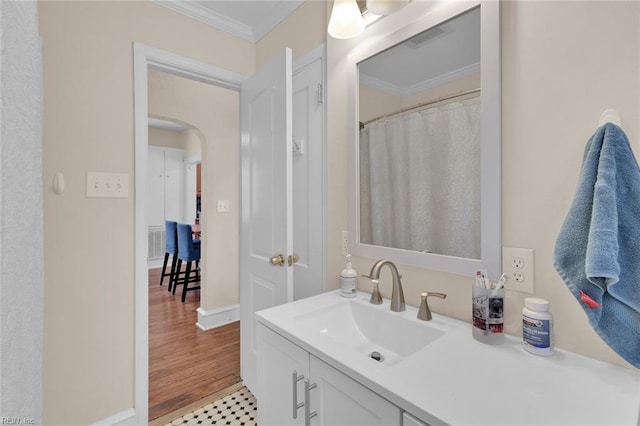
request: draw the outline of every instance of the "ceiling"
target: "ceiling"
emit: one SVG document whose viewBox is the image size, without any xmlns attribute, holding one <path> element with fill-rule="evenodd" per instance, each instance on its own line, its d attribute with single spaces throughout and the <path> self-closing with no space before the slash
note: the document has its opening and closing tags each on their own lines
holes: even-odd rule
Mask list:
<svg viewBox="0 0 640 426">
<path fill-rule="evenodd" d="M 254 43 L 260 40 L 284 19 L 302 4 L 305 0 L 153 0 L 155 3 L 196 19 L 235 36 Z"/>
<path fill-rule="evenodd" d="M 480 8 L 475 8 L 446 22 L 425 31 L 408 40 L 365 60 L 359 64 L 359 77 L 361 83 L 398 96 L 408 96 L 462 77 L 480 72 Z"/>
</svg>

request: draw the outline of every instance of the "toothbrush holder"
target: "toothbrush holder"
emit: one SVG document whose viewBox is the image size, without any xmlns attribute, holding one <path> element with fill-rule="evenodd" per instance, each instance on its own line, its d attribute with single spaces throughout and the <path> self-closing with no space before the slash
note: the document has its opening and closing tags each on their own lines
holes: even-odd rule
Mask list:
<svg viewBox="0 0 640 426">
<path fill-rule="evenodd" d="M 473 293 L 472 297 L 473 305 L 473 337 L 478 341 L 489 344 L 500 344 L 504 342 L 504 288 L 495 289 L 473 286 Z"/>
</svg>

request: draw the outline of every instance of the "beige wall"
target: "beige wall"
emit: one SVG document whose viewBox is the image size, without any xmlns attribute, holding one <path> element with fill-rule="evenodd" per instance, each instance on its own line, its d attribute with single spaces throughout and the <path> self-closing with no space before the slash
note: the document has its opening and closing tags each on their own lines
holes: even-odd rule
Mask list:
<svg viewBox="0 0 640 426">
<path fill-rule="evenodd" d="M 202 151 L 204 142 L 203 137 L 197 130 L 192 129 L 188 129 L 184 133 L 183 139 L 185 146 L 185 160 L 188 162 L 196 162 L 202 160 Z"/>
<path fill-rule="evenodd" d="M 292 50 L 292 55 L 294 60 L 316 47 L 324 43 L 326 38 L 326 2 L 316 0 L 306 0 L 294 12 L 256 44 L 256 63 L 258 68 L 265 64 L 283 48 L 289 46 Z"/>
<path fill-rule="evenodd" d="M 203 144 L 202 179 L 202 212 L 203 242 L 201 266 L 203 273 L 201 296 L 201 307 L 206 310 L 239 304 L 239 190 L 240 186 L 239 133 L 239 92 L 222 88 L 157 71 L 149 71 L 149 114 L 177 120 L 194 128 L 202 135 Z M 220 213 L 216 211 L 216 199 L 225 199 L 230 201 L 230 213 Z"/>
<path fill-rule="evenodd" d="M 185 149 L 184 136 L 183 136 L 185 132 L 181 132 L 172 130 L 157 128 L 149 127 L 148 132 L 148 141 L 149 145 L 170 148 Z"/>
<path fill-rule="evenodd" d="M 44 423 L 52 425 L 88 424 L 109 417 L 133 406 L 134 384 L 134 143 L 132 42 L 137 41 L 167 50 L 246 75 L 254 73 L 255 46 L 147 1 L 127 2 L 102 1 L 86 2 L 43 1 L 39 3 L 40 30 L 43 42 L 44 76 L 43 174 L 45 183 L 59 170 L 66 175 L 66 191 L 60 196 L 54 196 L 50 190 L 44 192 Z M 128 199 L 90 199 L 85 197 L 86 171 L 125 172 L 129 174 L 131 193 Z"/>
<path fill-rule="evenodd" d="M 506 1 L 502 3 L 503 76 L 502 151 L 503 245 L 535 249 L 536 295 L 550 301 L 555 321 L 556 343 L 558 347 L 628 367 L 629 365 L 604 344 L 589 325 L 586 317 L 552 266 L 553 246 L 575 191 L 585 144 L 597 127 L 600 114 L 605 108 L 615 107 L 622 116 L 623 125 L 634 146 L 638 147 L 640 108 L 639 104 L 640 2 L 576 2 Z M 337 289 L 339 273 L 344 263 L 340 251 L 340 231 L 347 228 L 347 151 L 346 57 L 361 39 L 342 41 L 328 38 L 329 107 L 328 112 L 328 230 L 327 241 L 328 287 Z M 421 290 L 442 291 L 450 296 L 445 300 L 436 300 L 430 305 L 435 312 L 470 321 L 472 278 L 404 266 L 400 266 L 408 304 L 418 305 Z M 520 313 L 524 295 L 512 293 L 507 295 L 506 316 L 507 332 L 520 335 Z M 375 259 L 356 258 L 353 267 L 366 274 Z M 382 293 L 390 297 L 390 285 L 381 284 Z M 360 287 L 369 291 L 370 284 L 360 281 Z"/>
</svg>

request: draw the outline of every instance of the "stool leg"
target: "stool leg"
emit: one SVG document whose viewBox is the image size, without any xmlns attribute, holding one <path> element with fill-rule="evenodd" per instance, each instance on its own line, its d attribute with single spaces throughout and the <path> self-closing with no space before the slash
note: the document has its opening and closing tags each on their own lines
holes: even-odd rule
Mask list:
<svg viewBox="0 0 640 426">
<path fill-rule="evenodd" d="M 174 254 L 172 259 L 171 266 L 170 278 L 168 290 L 170 293 L 175 280 L 176 269 L 178 258 L 177 254 Z"/>
<path fill-rule="evenodd" d="M 186 267 L 185 278 L 182 293 L 182 297 L 181 299 L 183 303 L 185 302 L 188 285 L 190 279 L 190 275 L 192 262 L 188 261 Z"/>
<path fill-rule="evenodd" d="M 160 281 L 160 286 L 164 285 L 163 284 L 163 280 L 166 275 L 166 269 L 168 261 L 169 253 L 165 253 L 164 259 L 161 276 Z M 171 280 L 170 278 L 170 284 L 168 285 L 171 285 Z"/>
<path fill-rule="evenodd" d="M 180 272 L 182 265 L 182 261 L 179 257 L 177 263 L 177 268 L 175 274 L 174 282 L 172 292 L 173 295 L 175 295 L 177 286 L 178 285 L 180 284 L 180 277 L 181 273 Z"/>
</svg>

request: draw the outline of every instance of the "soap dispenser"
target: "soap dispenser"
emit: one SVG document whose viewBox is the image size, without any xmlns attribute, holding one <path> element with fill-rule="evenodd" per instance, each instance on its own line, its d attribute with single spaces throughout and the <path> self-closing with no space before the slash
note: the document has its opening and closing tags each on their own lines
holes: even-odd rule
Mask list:
<svg viewBox="0 0 640 426">
<path fill-rule="evenodd" d="M 346 255 L 347 260 L 346 267 L 341 271 L 340 276 L 340 293 L 342 297 L 355 297 L 357 293 L 356 282 L 357 284 L 357 273 L 352 267 L 351 258 L 351 254 Z"/>
</svg>

